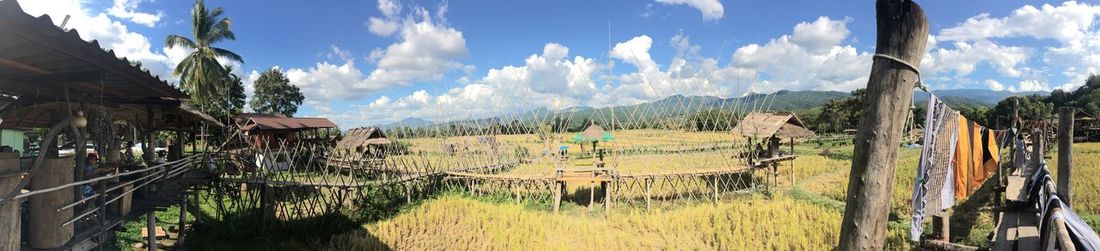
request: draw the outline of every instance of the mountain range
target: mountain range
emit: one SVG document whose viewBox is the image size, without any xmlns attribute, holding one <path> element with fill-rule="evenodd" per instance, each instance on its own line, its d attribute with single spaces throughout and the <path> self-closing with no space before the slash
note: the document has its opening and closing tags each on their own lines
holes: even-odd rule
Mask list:
<svg viewBox="0 0 1100 251">
<path fill-rule="evenodd" d="M 754 93 L 738 97 L 725 98 L 710 96 L 685 96 L 677 94 L 659 100 L 632 105 L 597 108 L 585 106 L 576 106 L 558 110 L 541 107 L 525 112 L 504 116 L 443 122 L 435 122 L 419 118 L 407 118 L 403 120 L 378 126 L 382 128 L 446 126 L 453 125 L 464 125 L 471 126 L 502 122 L 506 123 L 513 121 L 528 124 L 547 122 L 555 118 L 565 119 L 570 124 L 579 124 L 588 119 L 605 124 L 613 120 L 617 123 L 632 123 L 686 115 L 709 109 L 725 109 L 743 111 L 802 111 L 822 106 L 830 100 L 848 98 L 852 93 L 835 91 L 794 91 L 782 90 L 770 94 Z M 950 105 L 983 106 L 993 106 L 999 101 L 1011 96 L 1020 96 L 1037 94 L 1045 96 L 1045 92 L 1013 92 L 976 89 L 934 90 L 933 92 Z M 914 103 L 926 103 L 929 96 L 923 92 L 917 90 L 914 94 Z"/>
</svg>

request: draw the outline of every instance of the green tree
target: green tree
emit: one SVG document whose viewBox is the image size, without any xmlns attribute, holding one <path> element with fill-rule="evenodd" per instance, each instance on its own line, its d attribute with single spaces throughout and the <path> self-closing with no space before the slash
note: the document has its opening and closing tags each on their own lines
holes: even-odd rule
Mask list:
<svg viewBox="0 0 1100 251">
<path fill-rule="evenodd" d="M 220 120 L 224 123 L 230 123 L 231 117 L 242 112 L 245 104 L 246 96 L 244 92 L 244 85 L 240 77 L 232 73 L 232 66 L 226 66 L 225 70 L 228 74 L 219 79 L 222 83 L 220 85 L 223 92 L 218 95 L 222 98 L 207 100 L 200 104 L 206 113 Z"/>
<path fill-rule="evenodd" d="M 231 20 L 220 16 L 225 12 L 220 6 L 210 11 L 206 7 L 203 0 L 197 0 L 192 10 L 192 38 L 175 34 L 167 36 L 165 46 L 171 48 L 179 46 L 193 51 L 181 61 L 172 72 L 172 76 L 180 78 L 181 86 L 192 94 L 192 98 L 200 103 L 215 99 L 222 99 L 227 87 L 223 85 L 228 81 L 222 81 L 229 74 L 217 59 L 222 58 L 243 63 L 242 57 L 231 51 L 213 46 L 212 45 L 225 40 L 235 40 L 235 34 L 230 30 Z"/>
<path fill-rule="evenodd" d="M 297 86 L 291 85 L 285 75 L 278 68 L 273 68 L 264 71 L 254 83 L 255 93 L 250 105 L 255 112 L 266 113 L 280 113 L 288 116 L 292 116 L 298 111 L 298 106 L 302 104 L 304 97 L 300 90 Z"/>
<path fill-rule="evenodd" d="M 860 88 L 851 92 L 852 96 L 847 98 L 830 100 L 826 102 L 818 116 L 811 123 L 816 125 L 814 127 L 824 132 L 840 132 L 846 129 L 855 129 L 858 125 L 866 94 L 865 89 Z"/>
<path fill-rule="evenodd" d="M 1009 97 L 999 102 L 992 110 L 986 113 L 988 126 L 992 126 L 1004 128 L 1013 126 L 1015 113 L 1014 112 L 1017 102 L 1019 105 L 1019 115 L 1021 119 L 1026 120 L 1046 119 L 1050 118 L 1054 108 L 1053 104 L 1045 102 L 1043 97 L 1037 95 L 1017 96 Z"/>
</svg>

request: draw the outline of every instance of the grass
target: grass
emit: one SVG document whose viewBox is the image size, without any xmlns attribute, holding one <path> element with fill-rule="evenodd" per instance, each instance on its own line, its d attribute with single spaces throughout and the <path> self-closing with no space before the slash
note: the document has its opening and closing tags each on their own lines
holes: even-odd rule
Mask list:
<svg viewBox="0 0 1100 251">
<path fill-rule="evenodd" d="M 473 195 L 466 192 L 451 190 L 410 205 L 399 203 L 381 203 L 379 207 L 345 213 L 356 227 L 316 231 L 313 237 L 297 238 L 285 234 L 238 234 L 218 239 L 219 231 L 210 232 L 202 249 L 246 250 L 267 248 L 282 249 L 363 250 L 381 249 L 452 249 L 458 247 L 473 249 L 648 249 L 819 250 L 832 248 L 837 241 L 851 163 L 852 145 L 802 144 L 793 149 L 798 156 L 793 175 L 786 163 L 780 168 L 779 189 L 763 193 L 726 193 L 717 205 L 704 198 L 655 203 L 654 211 L 646 211 L 636 198 L 615 205 L 610 214 L 604 215 L 602 211 L 589 212 L 582 201 L 565 200 L 560 213 L 552 213 L 549 196 L 527 198 L 519 202 L 504 192 Z M 736 140 L 726 133 L 708 133 L 635 130 L 615 132 L 616 141 L 606 145 L 612 149 L 648 149 L 608 157 L 620 173 L 649 173 L 698 168 L 736 166 L 731 149 L 661 155 L 662 151 L 726 144 Z M 911 194 L 920 148 L 900 148 L 887 230 L 886 250 L 905 250 L 913 248 L 908 240 Z M 484 162 L 490 149 L 474 137 L 452 137 L 445 139 L 407 139 L 414 154 L 396 157 L 414 161 L 434 163 L 432 169 L 446 169 Z M 1100 183 L 1094 182 L 1100 171 L 1092 167 L 1100 165 L 1100 143 L 1075 144 L 1074 210 L 1095 228 L 1100 224 Z M 956 209 L 963 212 L 952 218 L 954 242 L 978 246 L 988 244 L 987 236 L 994 226 L 987 198 L 973 197 Z M 534 135 L 498 135 L 504 152 L 512 154 L 512 148 L 528 148 L 536 157 L 544 146 Z M 537 158 L 531 163 L 524 163 L 502 174 L 518 176 L 552 175 L 554 164 Z M 594 159 L 581 157 L 574 144 L 570 165 L 590 166 Z M 443 153 L 443 144 L 466 144 L 467 148 L 453 156 Z M 570 186 L 570 192 L 586 191 L 587 186 Z M 679 185 L 693 186 L 706 185 L 706 181 Z M 573 134 L 558 134 L 558 138 L 568 139 Z M 261 244 L 239 245 L 255 241 Z"/>
</svg>

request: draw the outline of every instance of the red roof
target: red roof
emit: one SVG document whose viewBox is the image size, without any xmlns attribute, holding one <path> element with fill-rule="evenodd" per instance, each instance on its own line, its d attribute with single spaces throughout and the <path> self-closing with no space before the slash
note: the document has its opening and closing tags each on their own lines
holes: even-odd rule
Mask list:
<svg viewBox="0 0 1100 251">
<path fill-rule="evenodd" d="M 253 130 L 300 130 L 309 129 L 332 128 L 337 128 L 336 124 L 325 118 L 295 118 L 273 117 L 252 117 L 242 126 L 242 130 L 250 131 Z"/>
</svg>

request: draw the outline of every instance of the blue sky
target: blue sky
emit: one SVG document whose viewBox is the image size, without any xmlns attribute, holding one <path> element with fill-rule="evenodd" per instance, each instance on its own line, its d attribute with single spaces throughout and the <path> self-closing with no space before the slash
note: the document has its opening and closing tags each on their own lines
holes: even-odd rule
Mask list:
<svg viewBox="0 0 1100 251">
<path fill-rule="evenodd" d="M 298 116 L 326 116 L 346 128 L 386 123 L 410 117 L 441 120 L 500 115 L 544 107 L 559 109 L 574 106 L 624 105 L 654 100 L 671 94 L 737 96 L 750 91 L 769 92 L 783 89 L 848 91 L 865 85 L 874 46 L 874 3 L 870 1 L 740 1 L 718 0 L 598 1 L 400 1 L 245 1 L 209 0 L 206 5 L 224 7 L 238 39 L 218 44 L 245 57 L 237 72 L 250 85 L 260 71 L 278 66 L 307 96 Z M 984 1 L 920 1 L 932 25 L 929 48 L 921 67 L 926 82 L 934 89 L 974 88 L 1013 91 L 1047 90 L 1080 86 L 1087 75 L 1100 69 L 1100 34 L 1095 23 L 1100 7 L 1094 2 Z M 187 51 L 162 48 L 166 34 L 189 34 L 191 1 L 141 0 L 87 1 L 75 0 L 19 0 L 31 15 L 51 14 L 58 24 L 64 15 L 74 16 L 67 26 L 123 56 L 142 61 L 151 71 L 166 75 Z"/>
</svg>

